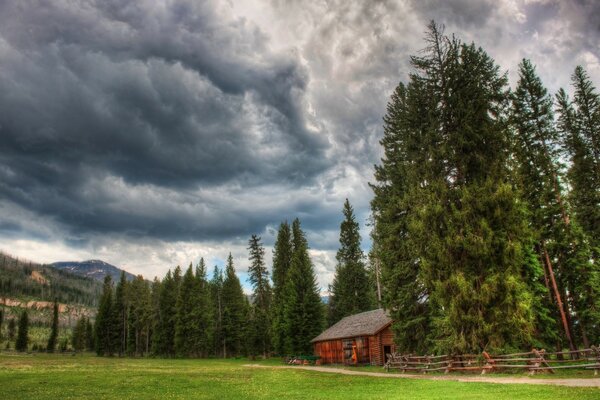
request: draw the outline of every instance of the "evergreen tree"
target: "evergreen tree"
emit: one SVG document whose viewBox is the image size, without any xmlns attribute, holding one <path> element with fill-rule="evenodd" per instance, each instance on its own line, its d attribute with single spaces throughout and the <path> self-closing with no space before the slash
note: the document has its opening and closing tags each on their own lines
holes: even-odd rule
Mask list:
<svg viewBox="0 0 600 400">
<path fill-rule="evenodd" d="M 114 319 L 113 316 L 113 288 L 111 276 L 107 275 L 104 280 L 103 290 L 99 304 L 95 325 L 95 335 L 96 353 L 100 356 L 107 355 L 112 356 L 116 348 Z"/>
<path fill-rule="evenodd" d="M 212 352 L 214 329 L 214 320 L 212 300 L 211 286 L 207 278 L 207 271 L 204 259 L 201 258 L 195 270 L 195 274 L 196 286 L 198 291 L 196 308 L 194 316 L 195 322 L 199 327 L 200 333 L 197 341 L 194 345 L 198 352 L 198 355 L 202 357 L 208 356 Z"/>
<path fill-rule="evenodd" d="M 328 324 L 332 325 L 347 316 L 373 309 L 373 294 L 364 261 L 365 257 L 360 246 L 359 224 L 356 222 L 353 209 L 347 198 L 343 207 L 344 220 L 340 226 L 340 247 L 336 255 L 337 265 L 333 283 L 330 289 L 331 294 L 328 306 Z"/>
<path fill-rule="evenodd" d="M 507 161 L 509 146 L 506 120 L 508 96 L 506 75 L 501 75 L 493 60 L 481 49 L 444 36 L 439 27 L 432 23 L 427 37 L 428 46 L 420 57 L 412 57 L 413 72 L 408 86 L 401 85 L 394 94 L 385 125 L 394 134 L 384 137 L 385 152 L 393 156 L 376 171 L 377 187 L 374 214 L 382 260 L 393 279 L 388 285 L 387 305 L 393 312 L 405 307 L 410 310 L 409 323 L 419 328 L 425 324 L 431 326 L 417 346 L 428 347 L 428 341 L 439 351 L 461 353 L 524 347 L 530 343 L 533 330 L 532 295 L 523 278 L 523 269 L 526 259 L 526 243 L 529 239 L 524 207 L 510 182 Z M 384 253 L 395 234 L 406 240 L 395 260 L 389 260 Z M 408 290 L 405 277 L 398 271 L 417 276 L 412 280 L 413 290 Z M 398 183 L 399 187 L 391 187 L 388 178 Z M 405 344 L 405 338 L 401 338 L 399 345 Z M 399 119 L 392 121 L 395 112 Z M 401 214 L 389 215 L 392 210 Z M 395 295 L 396 286 L 401 288 Z M 423 303 L 425 310 L 418 309 Z"/>
<path fill-rule="evenodd" d="M 196 303 L 199 300 L 197 286 L 193 273 L 192 264 L 190 264 L 183 277 L 176 306 L 175 341 L 174 341 L 176 353 L 181 356 L 187 356 L 196 355 L 198 351 L 193 345 L 199 340 L 200 332 L 200 327 L 195 323 L 194 318 Z"/>
<path fill-rule="evenodd" d="M 116 287 L 114 304 L 113 306 L 112 313 L 115 341 L 115 350 L 121 356 L 125 355 L 127 347 L 128 312 L 129 306 L 128 283 L 125 275 L 125 271 L 121 271 L 121 274 L 119 282 Z"/>
<path fill-rule="evenodd" d="M 53 307 L 53 318 L 51 326 L 51 333 L 47 345 L 47 352 L 53 353 L 56 347 L 57 340 L 58 336 L 58 311 L 59 313 L 58 305 L 58 301 L 59 300 L 55 299 Z"/>
<path fill-rule="evenodd" d="M 214 266 L 213 275 L 210 283 L 211 299 L 213 310 L 213 353 L 218 356 L 220 355 L 224 357 L 225 345 L 222 328 L 223 320 L 223 298 L 222 294 L 223 288 L 223 283 L 224 279 L 222 270 L 218 266 Z"/>
<path fill-rule="evenodd" d="M 312 345 L 310 341 L 320 333 L 323 327 L 324 319 L 324 312 L 314 271 L 308 252 L 308 244 L 303 231 L 301 229 L 299 220 L 295 219 L 292 224 L 292 236 L 293 250 L 291 263 L 287 278 L 284 301 L 284 326 L 286 330 L 285 347 L 287 354 L 312 354 Z"/>
<path fill-rule="evenodd" d="M 84 350 L 86 346 L 87 321 L 85 317 L 81 317 L 77 322 L 72 332 L 72 336 L 71 340 L 73 348 L 76 352 L 80 352 Z"/>
<path fill-rule="evenodd" d="M 95 347 L 95 342 L 94 329 L 92 323 L 89 318 L 86 318 L 86 349 L 89 351 L 94 351 Z"/>
<path fill-rule="evenodd" d="M 568 198 L 573 207 L 573 219 L 563 247 L 565 253 L 571 253 L 569 259 L 570 263 L 563 268 L 564 274 L 563 280 L 567 282 L 566 294 L 569 306 L 573 311 L 584 347 L 600 339 L 600 280 L 598 267 L 600 256 L 600 166 L 598 160 L 598 131 L 600 127 L 600 98 L 584 70 L 578 66 L 571 78 L 575 89 L 575 97 L 572 104 L 562 88 L 556 96 L 559 119 L 558 124 L 563 149 L 570 162 L 567 178 L 571 188 Z"/>
<path fill-rule="evenodd" d="M 285 323 L 284 319 L 285 315 L 284 307 L 285 303 L 285 289 L 289 268 L 291 264 L 292 252 L 291 233 L 289 224 L 286 221 L 281 223 L 278 232 L 273 251 L 273 266 L 272 270 L 273 290 L 273 298 L 271 311 L 272 313 L 272 338 L 274 351 L 278 354 L 284 354 L 285 350 L 286 334 Z"/>
<path fill-rule="evenodd" d="M 175 354 L 174 341 L 176 318 L 176 306 L 178 294 L 178 283 L 181 279 L 176 271 L 180 270 L 178 266 L 174 275 L 169 269 L 160 286 L 158 298 L 157 317 L 153 338 L 153 352 L 158 355 L 167 356 L 171 356 Z"/>
<path fill-rule="evenodd" d="M 271 299 L 272 293 L 269 281 L 269 275 L 264 261 L 265 251 L 260 236 L 253 235 L 249 241 L 249 259 L 251 264 L 248 270 L 249 276 L 249 281 L 252 285 L 254 290 L 253 295 L 253 301 L 251 313 L 253 317 L 252 322 L 253 326 L 252 333 L 249 337 L 253 338 L 254 348 L 266 358 L 271 350 Z"/>
<path fill-rule="evenodd" d="M 0 341 L 1 341 L 3 336 L 2 331 L 3 324 L 4 320 L 4 309 L 2 308 L 0 308 Z"/>
<path fill-rule="evenodd" d="M 149 343 L 149 338 L 151 326 L 151 295 L 150 288 L 148 284 L 140 274 L 129 283 L 129 292 L 130 296 L 129 307 L 127 322 L 128 325 L 127 330 L 128 336 L 127 349 L 127 353 L 131 355 L 142 355 L 148 351 Z"/>
<path fill-rule="evenodd" d="M 15 349 L 20 352 L 24 352 L 28 350 L 29 339 L 28 334 L 29 323 L 27 310 L 24 309 L 19 320 L 18 328 L 17 337 L 15 344 Z"/>
<path fill-rule="evenodd" d="M 245 328 L 245 304 L 246 300 L 239 280 L 235 272 L 232 255 L 229 254 L 225 271 L 225 278 L 223 283 L 222 296 L 223 311 L 222 324 L 222 330 L 224 345 L 224 357 L 237 356 L 243 353 L 243 335 Z"/>
<path fill-rule="evenodd" d="M 16 323 L 14 318 L 11 318 L 8 323 L 8 328 L 7 326 L 8 333 L 8 337 L 9 341 L 15 340 L 14 339 L 16 331 Z"/>
</svg>

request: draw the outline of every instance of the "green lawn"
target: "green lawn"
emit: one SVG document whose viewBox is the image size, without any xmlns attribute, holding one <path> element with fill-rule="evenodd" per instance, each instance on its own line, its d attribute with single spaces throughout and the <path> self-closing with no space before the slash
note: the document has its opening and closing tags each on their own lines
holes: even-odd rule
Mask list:
<svg viewBox="0 0 600 400">
<path fill-rule="evenodd" d="M 467 383 L 413 379 L 395 379 L 337 375 L 300 370 L 243 367 L 247 360 L 185 360 L 100 358 L 92 356 L 50 355 L 43 354 L 29 355 L 0 354 L 0 398 L 4 400 L 21 399 L 33 400 L 50 399 L 284 399 L 457 399 L 600 399 L 600 389 L 574 388 L 534 385 L 506 385 L 479 383 Z"/>
</svg>

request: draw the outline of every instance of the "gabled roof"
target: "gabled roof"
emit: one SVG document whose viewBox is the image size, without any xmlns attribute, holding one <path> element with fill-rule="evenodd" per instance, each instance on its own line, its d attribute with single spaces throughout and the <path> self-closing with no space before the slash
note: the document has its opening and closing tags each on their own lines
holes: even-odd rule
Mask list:
<svg viewBox="0 0 600 400">
<path fill-rule="evenodd" d="M 353 337 L 362 336 L 369 336 L 374 335 L 392 323 L 392 320 L 384 309 L 378 309 L 349 316 L 344 318 L 310 341 L 315 342 Z"/>
</svg>

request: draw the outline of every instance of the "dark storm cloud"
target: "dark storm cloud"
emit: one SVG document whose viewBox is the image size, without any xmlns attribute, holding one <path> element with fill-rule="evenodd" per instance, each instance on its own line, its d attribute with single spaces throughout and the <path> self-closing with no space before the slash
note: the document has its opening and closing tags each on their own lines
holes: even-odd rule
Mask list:
<svg viewBox="0 0 600 400">
<path fill-rule="evenodd" d="M 494 0 L 480 0 L 476 1 L 470 0 L 455 0 L 451 1 L 443 0 L 415 0 L 411 2 L 416 12 L 425 20 L 435 20 L 439 23 L 449 24 L 460 27 L 467 28 L 477 28 L 485 25 L 488 20 L 492 15 L 494 7 L 498 3 Z"/>
<path fill-rule="evenodd" d="M 243 21 L 227 20 L 216 14 L 214 3 L 177 1 L 168 6 L 153 2 L 89 1 L 70 2 L 11 1 L 0 4 L 0 166 L 0 197 L 31 210 L 51 217 L 75 231 L 117 232 L 182 239 L 229 236 L 265 225 L 266 212 L 256 217 L 246 215 L 233 222 L 224 207 L 231 199 L 208 200 L 197 194 L 182 200 L 176 192 L 230 185 L 251 189 L 264 184 L 305 185 L 330 164 L 323 155 L 329 143 L 306 128 L 301 101 L 309 77 L 293 57 L 272 56 L 266 47 L 266 37 Z M 146 187 L 159 193 L 152 203 L 143 197 L 129 198 L 131 203 L 114 207 L 130 191 L 134 192 Z M 204 203 L 212 201 L 218 207 L 202 212 Z M 120 192 L 110 192 L 114 180 L 121 183 Z M 178 210 L 176 201 L 188 201 Z"/>
</svg>

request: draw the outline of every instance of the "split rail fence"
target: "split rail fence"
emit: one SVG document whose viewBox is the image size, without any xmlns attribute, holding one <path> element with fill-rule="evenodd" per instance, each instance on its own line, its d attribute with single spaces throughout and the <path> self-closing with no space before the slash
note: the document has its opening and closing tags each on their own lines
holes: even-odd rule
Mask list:
<svg viewBox="0 0 600 400">
<path fill-rule="evenodd" d="M 484 351 L 481 355 L 471 354 L 431 356 L 421 356 L 409 354 L 400 354 L 394 353 L 386 355 L 387 361 L 384 367 L 387 371 L 391 369 L 396 369 L 402 372 L 417 372 L 421 373 L 434 372 L 442 372 L 447 373 L 455 371 L 466 371 L 486 373 L 491 372 L 501 372 L 509 370 L 521 370 L 526 371 L 531 375 L 540 372 L 546 372 L 553 373 L 557 370 L 566 369 L 593 369 L 596 376 L 600 370 L 600 348 L 592 345 L 589 349 L 561 352 L 548 352 L 534 349 L 530 352 L 496 355 L 491 355 Z"/>
</svg>

